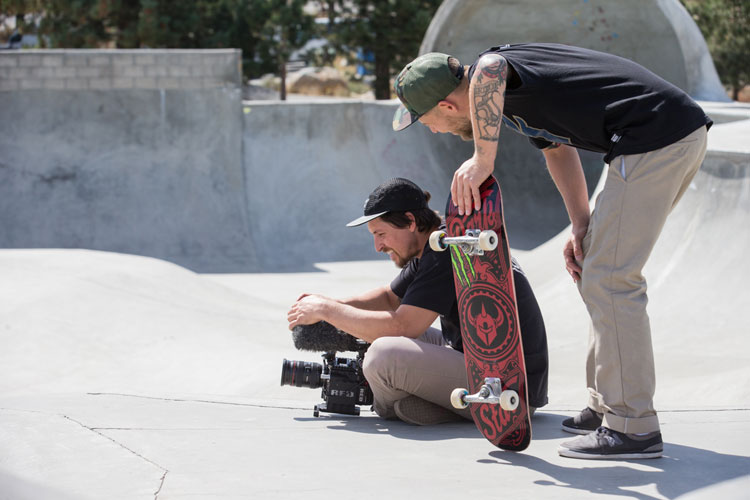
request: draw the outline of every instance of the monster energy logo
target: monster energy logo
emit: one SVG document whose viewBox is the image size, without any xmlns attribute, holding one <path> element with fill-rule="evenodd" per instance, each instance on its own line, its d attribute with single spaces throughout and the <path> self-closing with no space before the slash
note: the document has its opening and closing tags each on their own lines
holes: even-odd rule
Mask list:
<svg viewBox="0 0 750 500">
<path fill-rule="evenodd" d="M 476 278 L 476 273 L 469 257 L 465 255 L 463 251 L 454 246 L 450 246 L 451 252 L 451 258 L 455 273 L 462 285 L 463 286 L 470 286 L 472 279 Z"/>
</svg>

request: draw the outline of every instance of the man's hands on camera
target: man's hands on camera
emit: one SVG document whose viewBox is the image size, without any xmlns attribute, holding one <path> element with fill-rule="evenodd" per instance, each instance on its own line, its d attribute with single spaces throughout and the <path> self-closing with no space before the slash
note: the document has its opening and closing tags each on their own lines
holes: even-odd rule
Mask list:
<svg viewBox="0 0 750 500">
<path fill-rule="evenodd" d="M 291 307 L 287 315 L 290 330 L 299 325 L 309 325 L 324 320 L 324 311 L 332 299 L 319 295 L 306 293 L 301 295 Z"/>
</svg>

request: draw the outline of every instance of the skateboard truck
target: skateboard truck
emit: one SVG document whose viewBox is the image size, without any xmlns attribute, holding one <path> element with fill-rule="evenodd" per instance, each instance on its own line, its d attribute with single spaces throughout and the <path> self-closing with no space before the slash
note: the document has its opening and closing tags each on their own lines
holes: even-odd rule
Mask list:
<svg viewBox="0 0 750 500">
<path fill-rule="evenodd" d="M 491 230 L 482 231 L 475 229 L 467 229 L 464 236 L 449 237 L 446 232 L 441 230 L 432 232 L 429 239 L 430 246 L 433 250 L 438 252 L 446 250 L 451 245 L 457 245 L 467 255 L 484 255 L 484 251 L 491 251 L 496 249 L 498 244 L 498 238 L 496 232 Z"/>
<path fill-rule="evenodd" d="M 499 404 L 503 410 L 510 411 L 516 410 L 519 405 L 519 397 L 517 392 L 513 390 L 502 390 L 501 380 L 498 378 L 485 378 L 485 382 L 476 394 L 469 394 L 468 390 L 464 388 L 457 388 L 451 394 L 450 401 L 454 408 L 459 409 L 466 409 L 471 403 L 492 404 Z"/>
</svg>

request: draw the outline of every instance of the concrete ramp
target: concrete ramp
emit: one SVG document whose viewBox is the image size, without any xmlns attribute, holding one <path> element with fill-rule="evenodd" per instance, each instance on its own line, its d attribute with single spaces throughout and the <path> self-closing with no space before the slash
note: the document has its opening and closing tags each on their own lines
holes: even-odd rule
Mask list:
<svg viewBox="0 0 750 500">
<path fill-rule="evenodd" d="M 286 325 L 288 307 L 303 291 L 341 298 L 388 283 L 399 271 L 374 251 L 367 230 L 345 228 L 374 186 L 391 176 L 410 177 L 433 194 L 432 206 L 442 211 L 453 171 L 471 154 L 471 145 L 417 126 L 396 135 L 388 127 L 397 103 L 330 102 L 240 103 L 237 88 L 207 81 L 208 91 L 140 89 L 86 92 L 46 89 L 0 92 L 0 209 L 0 361 L 0 499 L 25 499 L 330 498 L 332 492 L 367 499 L 401 497 L 453 499 L 471 494 L 484 498 L 679 498 L 746 498 L 750 463 L 750 309 L 748 305 L 750 226 L 750 107 L 702 103 L 716 124 L 710 133 L 707 160 L 669 221 L 646 269 L 657 372 L 656 400 L 665 439 L 665 457 L 647 462 L 584 462 L 558 457 L 556 447 L 569 438 L 558 426 L 585 405 L 584 366 L 588 328 L 586 311 L 561 261 L 568 218 L 541 156 L 519 135 L 503 133 L 496 171 L 502 185 L 511 243 L 535 290 L 547 324 L 550 350 L 550 402 L 534 419 L 534 441 L 524 453 L 501 452 L 487 443 L 469 422 L 424 428 L 380 419 L 365 408 L 361 417 L 311 416 L 320 390 L 278 386 L 282 358 L 320 361 L 319 353 L 295 352 Z M 614 2 L 578 1 L 578 22 L 599 30 L 598 8 L 643 21 L 665 17 L 676 2 L 626 2 L 636 13 L 621 12 Z M 514 9 L 571 24 L 559 2 L 513 2 Z M 597 154 L 582 157 L 592 195 L 603 167 Z M 67 54 L 27 55 L 53 66 Z M 455 11 L 453 29 L 459 30 L 471 20 Z M 101 62 L 95 54 L 75 54 L 93 67 Z M 110 56 L 111 72 L 128 65 Z M 141 64 L 135 55 L 119 53 L 134 66 Z M 462 4 L 447 1 L 440 15 Z M 59 246 L 103 250 L 25 248 Z M 11 74 L 26 74 L 19 61 Z M 480 2 L 465 1 L 481 15 Z"/>
<path fill-rule="evenodd" d="M 465 64 L 470 64 L 479 52 L 493 45 L 528 42 L 553 42 L 579 46 L 623 56 L 639 63 L 684 90 L 696 99 L 719 101 L 729 100 L 720 82 L 704 40 L 698 28 L 678 0 L 536 0 L 445 0 L 440 6 L 427 31 L 420 49 L 421 53 L 436 51 L 454 55 Z"/>
<path fill-rule="evenodd" d="M 665 442 L 665 457 L 646 462 L 584 462 L 558 457 L 556 447 L 571 437 L 560 430 L 560 421 L 585 405 L 584 368 L 588 319 L 575 287 L 563 269 L 560 251 L 566 232 L 557 234 L 530 250 L 513 250 L 528 273 L 546 319 L 550 351 L 550 403 L 534 418 L 534 441 L 524 453 L 501 452 L 487 443 L 470 422 L 423 428 L 381 419 L 365 409 L 361 417 L 327 416 L 312 418 L 312 406 L 320 401 L 319 390 L 278 386 L 282 358 L 320 361 L 318 353 L 295 351 L 285 324 L 288 307 L 302 291 L 344 297 L 387 283 L 398 272 L 389 260 L 321 263 L 304 272 L 201 275 L 159 259 L 87 250 L 0 250 L 0 497 L 16 500 L 182 498 L 330 498 L 332 476 L 338 489 L 365 498 L 410 496 L 443 499 L 461 497 L 467 490 L 494 499 L 499 489 L 511 498 L 610 498 L 614 495 L 666 500 L 693 493 L 690 498 L 745 498 L 750 464 L 750 355 L 748 293 L 750 270 L 745 254 L 750 241 L 750 151 L 744 140 L 750 130 L 750 110 L 706 106 L 719 122 L 711 132 L 708 159 L 670 220 L 646 270 L 651 296 L 650 310 L 657 371 L 657 401 Z M 372 179 L 351 177 L 351 190 L 369 191 Z M 350 230 L 351 239 L 370 243 L 367 232 Z"/>
</svg>

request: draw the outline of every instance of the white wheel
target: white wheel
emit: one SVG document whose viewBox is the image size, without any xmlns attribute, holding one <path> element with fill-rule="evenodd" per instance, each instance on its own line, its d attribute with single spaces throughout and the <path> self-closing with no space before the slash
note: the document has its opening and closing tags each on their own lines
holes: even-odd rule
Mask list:
<svg viewBox="0 0 750 500">
<path fill-rule="evenodd" d="M 498 238 L 495 231 L 490 230 L 480 232 L 478 244 L 481 249 L 485 251 L 491 251 L 496 249 L 498 244 Z"/>
<path fill-rule="evenodd" d="M 519 404 L 519 397 L 517 392 L 513 390 L 504 390 L 500 395 L 500 405 L 502 409 L 508 411 L 512 411 L 516 410 Z"/>
<path fill-rule="evenodd" d="M 446 235 L 445 231 L 435 231 L 430 234 L 429 243 L 432 250 L 439 252 L 445 251 L 447 247 L 443 245 L 442 240 Z"/>
<path fill-rule="evenodd" d="M 454 408 L 459 409 L 464 409 L 468 407 L 468 403 L 466 403 L 464 397 L 470 393 L 464 388 L 457 388 L 452 391 L 450 398 L 451 403 Z"/>
</svg>

